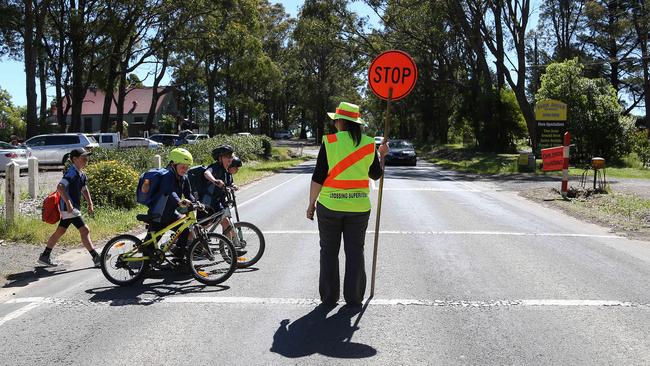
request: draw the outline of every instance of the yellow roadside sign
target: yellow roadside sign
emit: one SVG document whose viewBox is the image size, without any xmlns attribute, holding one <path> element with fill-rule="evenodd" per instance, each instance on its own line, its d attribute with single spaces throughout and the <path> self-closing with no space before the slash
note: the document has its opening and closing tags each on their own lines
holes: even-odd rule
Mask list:
<svg viewBox="0 0 650 366">
<path fill-rule="evenodd" d="M 567 121 L 567 105 L 561 101 L 549 99 L 538 101 L 535 106 L 535 116 L 537 121 Z"/>
</svg>

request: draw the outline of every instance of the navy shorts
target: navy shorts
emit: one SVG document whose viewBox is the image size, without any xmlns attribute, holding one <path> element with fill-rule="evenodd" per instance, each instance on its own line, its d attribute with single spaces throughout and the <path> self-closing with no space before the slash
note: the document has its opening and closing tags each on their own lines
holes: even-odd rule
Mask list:
<svg viewBox="0 0 650 366">
<path fill-rule="evenodd" d="M 70 224 L 72 224 L 78 229 L 79 229 L 86 225 L 81 216 L 77 216 L 72 218 L 60 220 L 58 227 L 59 226 L 60 227 L 69 228 Z"/>
</svg>

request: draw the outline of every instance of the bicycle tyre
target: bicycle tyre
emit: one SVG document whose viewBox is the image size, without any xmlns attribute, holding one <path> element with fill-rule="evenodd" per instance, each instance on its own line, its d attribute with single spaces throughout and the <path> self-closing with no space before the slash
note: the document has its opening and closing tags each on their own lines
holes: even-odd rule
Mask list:
<svg viewBox="0 0 650 366">
<path fill-rule="evenodd" d="M 187 255 L 189 269 L 193 277 L 198 281 L 207 285 L 216 285 L 222 283 L 231 277 L 235 271 L 237 264 L 236 260 L 232 260 L 235 255 L 235 249 L 231 241 L 223 235 L 214 233 L 208 233 L 206 234 L 211 244 L 214 240 L 219 243 L 219 247 L 214 249 L 212 254 L 221 257 L 226 265 L 223 274 L 214 278 L 208 278 L 209 274 L 205 271 L 197 270 L 198 264 L 198 254 L 203 254 L 205 244 L 201 238 L 194 239 L 189 247 Z"/>
<path fill-rule="evenodd" d="M 109 253 L 114 246 L 128 241 L 132 242 L 134 246 L 138 246 L 142 244 L 141 240 L 135 236 L 126 234 L 122 235 L 118 235 L 107 242 L 102 251 L 100 259 L 100 266 L 103 274 L 107 280 L 116 285 L 123 286 L 127 286 L 143 279 L 148 265 L 147 261 L 131 262 L 132 263 L 141 263 L 140 268 L 134 267 L 130 269 L 137 269 L 137 272 L 128 279 L 121 279 L 117 278 L 112 274 L 110 273 L 109 268 L 110 263 L 106 263 L 113 258 L 114 255 L 108 256 Z M 117 269 L 117 267 L 111 265 L 110 267 Z"/>
<path fill-rule="evenodd" d="M 243 228 L 251 230 L 257 237 L 259 242 L 257 253 L 249 260 L 243 260 L 243 261 L 238 258 L 237 265 L 238 268 L 247 268 L 255 264 L 260 260 L 264 253 L 265 249 L 265 239 L 261 230 L 253 224 L 248 222 L 237 222 L 232 225 L 237 229 L 243 229 Z M 235 234 L 238 235 L 238 232 Z M 237 249 L 237 247 L 234 248 Z"/>
</svg>

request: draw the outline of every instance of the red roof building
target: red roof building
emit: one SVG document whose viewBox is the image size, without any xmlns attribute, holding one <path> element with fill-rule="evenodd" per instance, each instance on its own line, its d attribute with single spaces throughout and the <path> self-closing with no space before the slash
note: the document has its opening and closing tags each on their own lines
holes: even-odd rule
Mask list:
<svg viewBox="0 0 650 366">
<path fill-rule="evenodd" d="M 123 113 L 123 120 L 129 124 L 129 136 L 137 136 L 142 135 L 143 128 L 152 102 L 153 94 L 153 87 L 143 87 L 128 89 L 125 98 Z M 103 113 L 105 93 L 99 89 L 91 88 L 87 91 L 83 102 L 82 111 L 82 121 L 81 132 L 92 133 L 101 131 L 101 118 Z M 161 116 L 165 114 L 177 115 L 177 107 L 175 93 L 172 91 L 166 93 L 159 97 L 155 112 L 153 129 L 156 130 Z M 110 120 L 114 122 L 117 115 L 117 107 L 115 101 L 118 98 L 116 93 L 111 104 L 110 115 Z M 70 124 L 71 117 L 68 111 L 67 123 Z M 158 87 L 160 93 L 166 88 Z M 64 101 L 64 109 L 66 102 Z"/>
</svg>

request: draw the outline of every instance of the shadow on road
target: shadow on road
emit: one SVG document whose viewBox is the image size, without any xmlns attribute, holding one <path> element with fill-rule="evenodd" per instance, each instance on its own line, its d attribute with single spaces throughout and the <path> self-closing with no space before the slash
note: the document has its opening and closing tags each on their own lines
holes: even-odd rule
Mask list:
<svg viewBox="0 0 650 366">
<path fill-rule="evenodd" d="M 358 359 L 372 357 L 377 354 L 376 349 L 368 345 L 351 342 L 353 334 L 358 328 L 359 321 L 368 306 L 367 302 L 363 309 L 344 306 L 334 315 L 327 317 L 332 308 L 321 304 L 304 316 L 290 324 L 290 319 L 283 319 L 273 337 L 273 342 L 270 351 L 288 358 L 297 358 L 309 356 L 315 354 L 320 354 L 328 357 L 350 359 Z M 358 314 L 357 321 L 352 325 L 352 319 Z"/>
<path fill-rule="evenodd" d="M 147 276 L 147 279 L 156 278 L 162 278 L 162 282 L 157 282 L 145 281 L 145 283 L 136 283 L 126 287 L 112 286 L 100 287 L 86 290 L 85 292 L 93 296 L 88 300 L 95 302 L 105 302 L 113 306 L 138 305 L 150 305 L 159 301 L 167 296 L 191 294 L 192 293 L 214 293 L 228 290 L 231 287 L 222 285 L 209 286 L 198 283 L 188 274 L 176 273 L 165 273 L 161 276 L 160 271 Z"/>
<path fill-rule="evenodd" d="M 93 267 L 89 267 L 72 270 L 66 270 L 65 268 L 55 269 L 47 269 L 43 267 L 36 267 L 32 270 L 26 271 L 9 275 L 5 278 L 8 282 L 1 288 L 9 288 L 24 287 L 43 278 L 73 273 L 76 272 L 95 269 Z"/>
</svg>

